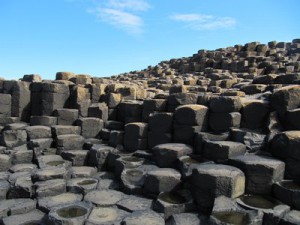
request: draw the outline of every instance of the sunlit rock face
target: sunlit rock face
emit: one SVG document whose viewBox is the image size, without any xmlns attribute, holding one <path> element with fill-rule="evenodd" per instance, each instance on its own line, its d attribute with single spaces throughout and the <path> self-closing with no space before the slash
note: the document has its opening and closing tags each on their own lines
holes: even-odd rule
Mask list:
<svg viewBox="0 0 300 225">
<path fill-rule="evenodd" d="M 164 61 L 140 71 L 134 71 L 106 78 L 68 72 L 57 72 L 55 80 L 43 80 L 38 74 L 28 74 L 16 82 L 0 78 L 0 223 L 5 225 L 66 224 L 82 225 L 105 224 L 166 224 L 170 225 L 187 224 L 299 224 L 300 196 L 300 68 L 300 39 L 295 39 L 291 42 L 270 42 L 266 44 L 255 42 L 214 50 L 199 50 L 194 56 Z"/>
</svg>

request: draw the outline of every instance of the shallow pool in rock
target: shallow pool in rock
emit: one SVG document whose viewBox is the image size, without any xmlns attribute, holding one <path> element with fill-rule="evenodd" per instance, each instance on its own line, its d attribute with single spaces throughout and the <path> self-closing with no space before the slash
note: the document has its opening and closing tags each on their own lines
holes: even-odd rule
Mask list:
<svg viewBox="0 0 300 225">
<path fill-rule="evenodd" d="M 247 206 L 251 208 L 270 209 L 272 209 L 277 206 L 281 204 L 281 202 L 274 198 L 270 196 L 264 195 L 245 195 L 241 197 L 240 196 L 238 203 L 243 204 L 241 205 Z"/>
<path fill-rule="evenodd" d="M 52 161 L 45 163 L 50 166 L 56 166 L 61 165 L 65 162 L 63 161 Z"/>
<path fill-rule="evenodd" d="M 300 185 L 296 183 L 295 182 L 290 180 L 288 180 L 280 182 L 280 185 L 285 188 L 288 189 L 295 191 L 299 191 L 300 193 Z"/>
<path fill-rule="evenodd" d="M 186 199 L 178 193 L 174 192 L 175 193 L 171 192 L 164 192 L 166 193 L 161 193 L 158 198 L 161 200 L 171 204 L 184 204 L 186 201 Z"/>
<path fill-rule="evenodd" d="M 57 213 L 60 217 L 65 218 L 73 218 L 80 217 L 86 214 L 87 212 L 87 210 L 85 208 L 77 206 L 73 206 L 75 207 L 70 207 L 62 208 L 58 210 L 57 209 Z"/>
<path fill-rule="evenodd" d="M 85 180 L 78 182 L 78 185 L 84 186 L 89 185 L 95 184 L 98 182 L 96 180 L 88 179 L 86 180 Z"/>
<path fill-rule="evenodd" d="M 249 217 L 247 213 L 245 212 L 231 211 L 225 212 L 216 212 L 211 215 L 221 222 L 228 223 L 226 224 L 239 225 L 245 225 L 249 224 Z"/>
</svg>

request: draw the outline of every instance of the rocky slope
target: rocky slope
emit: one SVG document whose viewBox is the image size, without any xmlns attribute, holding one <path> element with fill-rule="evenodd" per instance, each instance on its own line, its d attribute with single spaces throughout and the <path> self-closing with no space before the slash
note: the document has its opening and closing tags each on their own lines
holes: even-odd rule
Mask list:
<svg viewBox="0 0 300 225">
<path fill-rule="evenodd" d="M 43 80 L 39 75 L 26 75 L 18 81 L 0 80 L 0 221 L 4 225 L 23 224 L 87 224 L 167 224 L 171 225 L 202 224 L 300 224 L 300 38 L 287 43 L 273 41 L 266 44 L 255 42 L 210 51 L 200 50 L 191 57 L 164 61 L 153 67 L 116 76 L 102 78 L 68 72 L 57 72 L 55 81 Z"/>
</svg>

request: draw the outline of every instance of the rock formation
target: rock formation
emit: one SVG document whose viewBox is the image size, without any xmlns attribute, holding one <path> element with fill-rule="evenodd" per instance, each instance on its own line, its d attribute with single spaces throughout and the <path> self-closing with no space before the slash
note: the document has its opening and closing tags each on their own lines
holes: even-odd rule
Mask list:
<svg viewBox="0 0 300 225">
<path fill-rule="evenodd" d="M 300 38 L 287 43 L 273 41 L 266 44 L 255 42 L 210 51 L 202 50 L 190 57 L 168 60 L 140 71 L 134 71 L 110 77 L 96 77 L 68 72 L 57 72 L 55 80 L 42 80 L 40 76 L 35 74 L 26 75 L 18 81 L 0 79 L 0 220 L 2 225 L 59 224 L 94 225 L 99 224 L 190 225 L 203 224 L 300 224 Z"/>
</svg>

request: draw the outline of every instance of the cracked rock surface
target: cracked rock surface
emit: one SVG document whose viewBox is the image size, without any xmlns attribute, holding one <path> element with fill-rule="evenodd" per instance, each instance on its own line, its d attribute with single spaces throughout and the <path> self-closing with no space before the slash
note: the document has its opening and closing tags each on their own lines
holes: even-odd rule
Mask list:
<svg viewBox="0 0 300 225">
<path fill-rule="evenodd" d="M 37 74 L 26 75 L 18 81 L 0 79 L 0 224 L 7 225 L 142 225 L 172 225 L 225 224 L 260 225 L 264 224 L 287 225 L 300 224 L 300 43 L 300 39 L 295 39 L 290 42 L 270 42 L 266 44 L 255 42 L 212 50 L 199 50 L 194 56 L 164 61 L 143 70 L 125 73 L 110 77 L 99 77 L 69 72 L 57 72 L 55 80 L 44 80 Z"/>
</svg>

